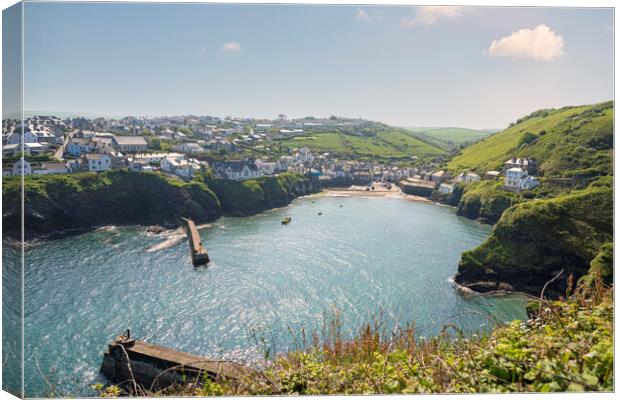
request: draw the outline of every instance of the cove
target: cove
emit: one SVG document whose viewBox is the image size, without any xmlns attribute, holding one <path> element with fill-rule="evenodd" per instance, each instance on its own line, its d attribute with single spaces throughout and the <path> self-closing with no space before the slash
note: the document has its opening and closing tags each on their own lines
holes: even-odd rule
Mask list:
<svg viewBox="0 0 620 400">
<path fill-rule="evenodd" d="M 75 236 L 41 242 L 28 248 L 25 260 L 25 384 L 27 397 L 44 395 L 50 391 L 38 370 L 67 394 L 90 395 L 89 385 L 97 380 L 101 355 L 108 341 L 129 326 L 134 337 L 179 350 L 211 357 L 250 362 L 261 358 L 267 347 L 271 354 L 296 348 L 295 338 L 288 331 L 320 332 L 323 323 L 336 309 L 341 315 L 343 335 L 349 337 L 374 316 L 382 315 L 388 329 L 414 321 L 419 336 L 437 335 L 445 324 L 454 324 L 469 332 L 488 329 L 491 323 L 482 313 L 501 321 L 526 318 L 523 301 L 517 296 L 461 296 L 451 284 L 461 253 L 482 243 L 491 233 L 491 227 L 457 216 L 452 208 L 388 198 L 348 198 L 313 196 L 296 199 L 290 206 L 249 217 L 223 217 L 199 231 L 214 265 L 200 272 L 192 267 L 186 239 L 162 244 L 170 237 L 147 234 L 144 226 L 110 227 Z M 5 260 L 15 260 L 19 255 L 5 245 Z M 292 217 L 291 224 L 281 225 L 282 217 Z"/>
</svg>

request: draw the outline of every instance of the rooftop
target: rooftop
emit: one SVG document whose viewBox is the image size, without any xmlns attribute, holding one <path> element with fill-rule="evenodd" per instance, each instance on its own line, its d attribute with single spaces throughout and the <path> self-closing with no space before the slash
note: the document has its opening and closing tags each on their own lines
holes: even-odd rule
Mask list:
<svg viewBox="0 0 620 400">
<path fill-rule="evenodd" d="M 84 157 L 88 160 L 98 160 L 105 156 L 107 157 L 107 155 L 106 154 L 96 153 L 88 153 L 90 154 L 85 154 Z"/>
<path fill-rule="evenodd" d="M 147 145 L 147 143 L 144 137 L 142 136 L 115 136 L 114 139 L 117 144 L 122 145 Z"/>
<path fill-rule="evenodd" d="M 65 169 L 66 167 L 67 166 L 63 163 L 59 163 L 61 162 L 57 163 L 43 163 L 42 166 L 43 169 Z"/>
</svg>

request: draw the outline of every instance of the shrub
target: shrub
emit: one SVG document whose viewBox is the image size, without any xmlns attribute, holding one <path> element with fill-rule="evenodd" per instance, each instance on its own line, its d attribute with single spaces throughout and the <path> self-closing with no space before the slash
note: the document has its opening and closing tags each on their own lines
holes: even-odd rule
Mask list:
<svg viewBox="0 0 620 400">
<path fill-rule="evenodd" d="M 480 333 L 466 336 L 455 326 L 445 326 L 441 334 L 429 339 L 419 338 L 412 323 L 387 334 L 380 317 L 362 327 L 354 339 L 348 341 L 342 340 L 339 313 L 326 323 L 325 333 L 313 336 L 312 343 L 303 348 L 280 355 L 266 362 L 266 366 L 260 370 L 249 370 L 237 380 L 216 379 L 197 386 L 193 384 L 153 393 L 137 393 L 151 396 L 288 395 L 345 394 L 526 392 L 613 391 L 613 289 L 606 286 L 598 279 L 591 286 L 581 285 L 563 301 L 548 301 L 533 297 L 529 306 L 530 320 L 497 325 L 489 334 Z M 99 387 L 102 395 L 107 389 Z"/>
</svg>

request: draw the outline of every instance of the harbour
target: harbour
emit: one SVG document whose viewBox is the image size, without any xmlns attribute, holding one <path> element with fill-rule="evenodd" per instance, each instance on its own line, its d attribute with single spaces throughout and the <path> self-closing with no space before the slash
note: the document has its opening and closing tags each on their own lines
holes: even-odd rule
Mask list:
<svg viewBox="0 0 620 400">
<path fill-rule="evenodd" d="M 315 196 L 296 199 L 290 206 L 243 218 L 224 217 L 197 230 L 213 264 L 207 270 L 195 270 L 185 237 L 168 246 L 156 246 L 178 235 L 172 231 L 156 235 L 146 232 L 146 227 L 130 226 L 96 230 L 85 234 L 33 244 L 26 258 L 25 334 L 29 337 L 26 348 L 27 395 L 42 395 L 50 391 L 41 374 L 66 394 L 93 395 L 90 384 L 107 380 L 98 371 L 110 340 L 128 326 L 140 341 L 210 359 L 232 361 L 251 366 L 263 360 L 267 351 L 270 356 L 300 345 L 288 331 L 320 332 L 322 324 L 336 311 L 341 313 L 344 337 L 350 337 L 371 318 L 383 312 L 388 329 L 414 320 L 419 336 L 438 334 L 444 324 L 454 323 L 470 333 L 493 326 L 479 313 L 486 313 L 503 322 L 526 315 L 521 301 L 512 297 L 460 296 L 450 282 L 462 252 L 476 246 L 488 237 L 491 227 L 455 215 L 454 209 L 393 198 L 376 198 Z M 291 217 L 291 224 L 282 225 L 284 217 Z M 6 259 L 16 256 L 5 252 Z"/>
</svg>

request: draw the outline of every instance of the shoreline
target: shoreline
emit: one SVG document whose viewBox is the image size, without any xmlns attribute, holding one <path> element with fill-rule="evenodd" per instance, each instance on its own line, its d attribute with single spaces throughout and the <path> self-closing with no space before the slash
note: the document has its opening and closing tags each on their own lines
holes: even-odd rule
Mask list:
<svg viewBox="0 0 620 400">
<path fill-rule="evenodd" d="M 331 197 L 347 197 L 370 198 L 396 198 L 419 203 L 432 204 L 436 204 L 435 202 L 425 197 L 407 194 L 402 191 L 401 188 L 394 184 L 393 183 L 389 190 L 384 184 L 375 184 L 375 190 L 367 190 L 368 186 L 353 185 L 349 187 L 328 187 L 323 189 L 321 193 Z"/>
<path fill-rule="evenodd" d="M 269 211 L 290 207 L 293 201 L 299 199 L 307 197 L 316 197 L 325 196 L 329 197 L 372 198 L 384 198 L 399 199 L 418 203 L 448 206 L 443 204 L 435 202 L 425 197 L 405 194 L 397 185 L 393 184 L 391 189 L 386 189 L 383 184 L 375 184 L 376 190 L 366 190 L 366 186 L 352 185 L 348 187 L 328 187 L 316 192 L 298 196 L 287 204 L 279 207 L 269 208 L 253 214 L 241 215 L 229 214 L 225 213 L 215 220 L 207 222 L 200 226 L 202 228 L 221 219 L 223 217 L 227 217 L 244 218 L 259 215 Z M 24 247 L 35 246 L 39 243 L 87 233 L 95 230 L 104 229 L 111 227 L 134 226 L 140 226 L 146 229 L 151 226 L 160 226 L 166 230 L 173 231 L 180 228 L 182 225 L 159 224 L 134 222 L 130 223 L 85 226 L 78 228 L 71 228 L 64 230 L 58 230 L 33 237 L 24 241 Z M 21 247 L 22 242 L 6 234 L 3 239 L 10 245 L 17 248 Z"/>
<path fill-rule="evenodd" d="M 465 285 L 459 284 L 455 279 L 455 274 L 448 279 L 448 281 L 453 287 L 457 292 L 457 293 L 463 297 L 482 296 L 496 297 L 509 296 L 521 295 L 528 296 L 532 295 L 523 291 L 519 291 L 500 289 L 485 291 L 477 291 Z M 527 297 L 525 300 L 526 301 L 530 300 Z"/>
</svg>

